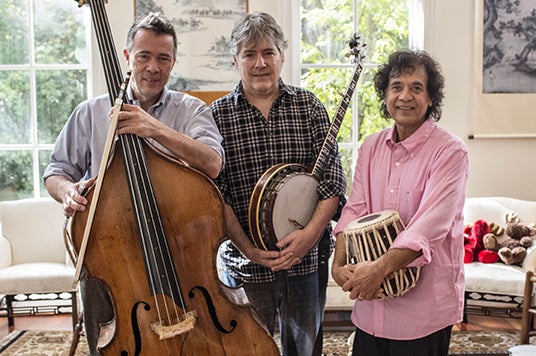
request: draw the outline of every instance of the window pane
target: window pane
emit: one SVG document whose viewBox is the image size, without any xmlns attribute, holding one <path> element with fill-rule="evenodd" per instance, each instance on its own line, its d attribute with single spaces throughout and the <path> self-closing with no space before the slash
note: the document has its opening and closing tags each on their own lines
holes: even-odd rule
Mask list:
<svg viewBox="0 0 536 356">
<path fill-rule="evenodd" d="M 367 62 L 374 63 L 382 63 L 386 61 L 388 55 L 396 49 L 408 47 L 409 43 L 409 0 L 378 0 L 374 1 L 358 1 L 358 27 L 357 31 L 363 35 L 364 41 L 367 45 Z"/>
<path fill-rule="evenodd" d="M 339 132 L 338 142 L 352 143 L 353 137 L 359 137 L 360 142 L 367 136 L 391 125 L 391 121 L 383 119 L 380 115 L 378 103 L 373 85 L 373 76 L 377 65 L 386 61 L 389 54 L 398 49 L 409 46 L 409 0 L 379 0 L 375 1 L 329 0 L 301 0 L 301 18 L 302 38 L 300 55 L 302 64 L 333 65 L 348 63 L 344 58 L 348 51 L 348 42 L 355 31 L 363 35 L 363 42 L 366 46 L 363 72 L 356 89 L 358 102 L 357 109 L 358 123 L 352 123 L 350 114 L 347 114 Z M 342 92 L 350 78 L 350 73 L 342 68 L 302 70 L 301 85 L 313 91 L 328 108 L 331 115 L 338 105 L 334 103 L 337 93 Z M 354 24 L 353 13 L 357 14 L 357 29 L 353 28 Z M 352 130 L 360 131 L 354 134 Z"/>
<path fill-rule="evenodd" d="M 0 144 L 23 144 L 30 143 L 31 139 L 31 128 L 29 88 L 29 73 L 26 71 L 0 71 Z"/>
<path fill-rule="evenodd" d="M 0 200 L 14 200 L 33 196 L 32 171 L 32 158 L 31 151 L 0 151 Z"/>
<path fill-rule="evenodd" d="M 28 15 L 27 11 L 28 5 L 28 1 L 20 0 L 3 0 L 0 9 L 0 35 L 2 44 L 0 47 L 0 64 L 25 64 L 29 63 L 28 42 L 29 44 Z"/>
<path fill-rule="evenodd" d="M 346 51 L 347 42 L 355 31 L 353 24 L 353 19 L 352 0 L 301 0 L 301 7 L 302 42 L 301 51 L 302 63 L 344 63 L 344 55 Z"/>
<path fill-rule="evenodd" d="M 44 172 L 46 168 L 50 161 L 50 158 L 51 150 L 41 150 L 38 152 L 39 158 L 38 156 L 39 162 L 39 177 L 43 177 Z M 49 196 L 48 192 L 45 187 L 43 180 L 44 179 L 40 179 L 40 196 L 44 197 Z"/>
<path fill-rule="evenodd" d="M 302 86 L 312 91 L 325 106 L 330 118 L 333 119 L 340 104 L 342 97 L 351 78 L 353 72 L 353 68 L 309 68 L 302 70 L 302 78 L 301 76 Z M 351 115 L 352 107 L 351 102 L 344 117 L 339 134 L 339 142 L 340 140 L 341 131 L 345 131 L 342 135 L 346 137 L 351 137 L 351 133 L 346 132 L 351 126 Z M 348 128 L 346 131 L 342 128 Z"/>
<path fill-rule="evenodd" d="M 41 64 L 77 64 L 81 63 L 85 64 L 87 56 L 85 52 L 85 28 L 83 16 L 84 8 L 80 8 L 71 0 L 40 0 L 34 2 L 35 6 L 35 58 L 36 63 Z"/>
<path fill-rule="evenodd" d="M 42 70 L 36 72 L 37 96 L 37 106 L 38 140 L 39 143 L 54 143 L 61 129 L 75 106 L 87 97 L 86 70 Z"/>
<path fill-rule="evenodd" d="M 392 125 L 392 120 L 385 119 L 380 114 L 380 102 L 379 102 L 374 88 L 373 77 L 376 71 L 375 69 L 365 68 L 362 73 L 356 90 L 358 93 L 357 97 L 358 99 L 359 142 L 362 142 L 366 136 L 380 131 L 383 129 Z"/>
<path fill-rule="evenodd" d="M 341 160 L 344 172 L 347 179 L 346 196 L 350 195 L 353 180 L 352 171 L 354 167 L 354 162 L 353 164 L 352 157 L 353 151 L 355 147 L 339 147 L 339 153 Z"/>
</svg>

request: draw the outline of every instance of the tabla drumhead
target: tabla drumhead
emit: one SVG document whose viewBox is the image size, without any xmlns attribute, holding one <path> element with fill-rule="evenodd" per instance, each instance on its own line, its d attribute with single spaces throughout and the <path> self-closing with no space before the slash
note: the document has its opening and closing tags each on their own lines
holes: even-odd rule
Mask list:
<svg viewBox="0 0 536 356">
<path fill-rule="evenodd" d="M 360 218 L 356 219 L 349 223 L 345 229 L 350 231 L 361 230 L 369 226 L 374 226 L 378 223 L 385 220 L 391 219 L 397 215 L 396 211 L 388 210 L 382 211 L 366 215 Z"/>
</svg>

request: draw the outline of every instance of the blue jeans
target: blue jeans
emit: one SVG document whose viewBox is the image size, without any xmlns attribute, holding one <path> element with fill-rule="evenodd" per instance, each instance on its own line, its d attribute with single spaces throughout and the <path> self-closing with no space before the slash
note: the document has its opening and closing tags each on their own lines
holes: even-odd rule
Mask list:
<svg viewBox="0 0 536 356">
<path fill-rule="evenodd" d="M 271 335 L 274 335 L 276 323 L 279 319 L 281 350 L 283 356 L 307 356 L 312 355 L 315 342 L 321 322 L 321 308 L 319 307 L 318 274 L 315 272 L 302 276 L 288 277 L 285 271 L 276 273 L 276 278 L 273 282 L 261 283 L 244 283 L 243 287 L 250 302 L 264 322 Z M 228 285 L 233 285 L 232 277 L 223 272 L 222 281 Z"/>
</svg>

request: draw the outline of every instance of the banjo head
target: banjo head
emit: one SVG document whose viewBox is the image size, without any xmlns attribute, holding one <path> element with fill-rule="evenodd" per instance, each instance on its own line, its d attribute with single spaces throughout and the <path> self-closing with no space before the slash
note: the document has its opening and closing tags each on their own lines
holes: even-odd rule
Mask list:
<svg viewBox="0 0 536 356">
<path fill-rule="evenodd" d="M 301 229 L 308 224 L 317 205 L 318 201 L 318 195 L 317 191 L 318 183 L 316 179 L 307 174 L 295 174 L 288 177 L 281 186 L 274 200 L 271 222 L 276 240 L 276 242 L 282 239 L 290 233 L 296 230 Z"/>
<path fill-rule="evenodd" d="M 278 250 L 277 242 L 293 231 L 301 229 L 309 223 L 318 201 L 317 189 L 318 185 L 317 179 L 306 172 L 306 167 L 298 164 L 282 164 L 271 167 L 259 180 L 251 196 L 249 207 L 249 224 L 252 240 L 257 247 L 267 250 Z"/>
</svg>

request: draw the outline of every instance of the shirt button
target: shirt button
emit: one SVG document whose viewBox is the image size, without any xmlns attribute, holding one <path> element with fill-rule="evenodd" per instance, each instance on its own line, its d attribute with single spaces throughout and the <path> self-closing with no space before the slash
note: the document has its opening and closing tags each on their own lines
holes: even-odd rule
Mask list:
<svg viewBox="0 0 536 356">
<path fill-rule="evenodd" d="M 395 162 L 395 164 L 398 168 L 400 166 L 400 162 Z"/>
<path fill-rule="evenodd" d="M 390 193 L 392 194 L 396 191 L 394 189 L 390 189 Z"/>
</svg>

